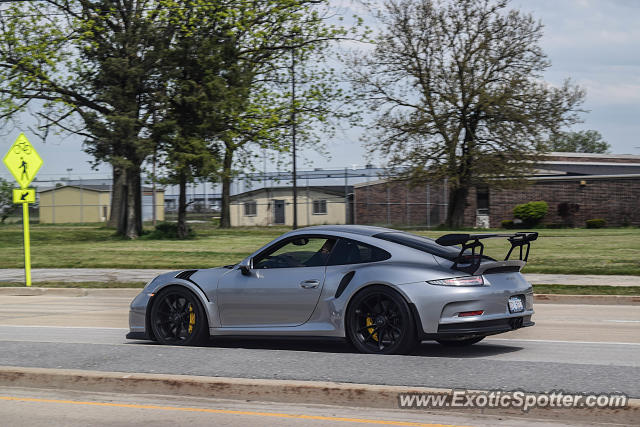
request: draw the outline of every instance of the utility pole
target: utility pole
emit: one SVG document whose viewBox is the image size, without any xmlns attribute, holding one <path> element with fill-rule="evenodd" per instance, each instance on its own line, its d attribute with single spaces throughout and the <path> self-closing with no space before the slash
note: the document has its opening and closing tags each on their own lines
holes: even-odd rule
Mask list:
<svg viewBox="0 0 640 427">
<path fill-rule="evenodd" d="M 291 87 L 292 91 L 291 100 L 291 115 L 292 137 L 293 170 L 292 182 L 293 188 L 293 229 L 297 229 L 298 225 L 297 216 L 297 176 L 296 153 L 296 121 L 295 92 L 295 49 L 292 42 L 291 49 Z"/>
<path fill-rule="evenodd" d="M 156 225 L 157 218 L 156 209 L 156 160 L 157 150 L 154 146 L 153 160 L 152 171 L 152 223 L 155 228 Z"/>
</svg>

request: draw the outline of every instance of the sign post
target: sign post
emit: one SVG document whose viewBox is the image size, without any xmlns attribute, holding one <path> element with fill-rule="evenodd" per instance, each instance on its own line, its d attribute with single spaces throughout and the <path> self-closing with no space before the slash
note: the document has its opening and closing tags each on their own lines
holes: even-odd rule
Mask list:
<svg viewBox="0 0 640 427">
<path fill-rule="evenodd" d="M 13 190 L 13 203 L 22 204 L 23 212 L 23 228 L 24 238 L 25 266 L 25 282 L 26 286 L 31 286 L 31 270 L 30 247 L 29 220 L 29 203 L 35 203 L 35 189 L 27 188 L 44 162 L 22 132 L 9 150 L 3 160 L 6 166 L 19 184 L 21 188 Z"/>
</svg>

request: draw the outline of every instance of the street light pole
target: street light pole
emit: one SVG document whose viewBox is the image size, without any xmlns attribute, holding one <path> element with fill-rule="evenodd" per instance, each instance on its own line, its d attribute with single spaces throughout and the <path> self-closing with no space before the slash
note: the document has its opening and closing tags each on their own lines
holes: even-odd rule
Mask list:
<svg viewBox="0 0 640 427">
<path fill-rule="evenodd" d="M 293 165 L 292 183 L 293 187 L 293 229 L 298 228 L 297 207 L 297 175 L 296 152 L 296 121 L 295 92 L 295 50 L 292 43 L 291 50 L 291 87 L 292 91 L 291 100 L 291 109 L 292 143 Z"/>
</svg>

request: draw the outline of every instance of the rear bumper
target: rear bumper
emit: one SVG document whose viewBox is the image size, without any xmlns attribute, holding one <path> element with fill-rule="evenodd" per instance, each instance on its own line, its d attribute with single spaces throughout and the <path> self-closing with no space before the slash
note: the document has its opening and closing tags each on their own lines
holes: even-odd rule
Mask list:
<svg viewBox="0 0 640 427">
<path fill-rule="evenodd" d="M 523 316 L 519 317 L 513 317 L 500 319 L 481 321 L 441 324 L 438 327 L 438 332 L 434 334 L 425 334 L 425 338 L 450 337 L 475 336 L 485 336 L 498 334 L 515 330 L 525 327 L 533 326 L 535 323 L 531 321 L 531 316 Z"/>
</svg>

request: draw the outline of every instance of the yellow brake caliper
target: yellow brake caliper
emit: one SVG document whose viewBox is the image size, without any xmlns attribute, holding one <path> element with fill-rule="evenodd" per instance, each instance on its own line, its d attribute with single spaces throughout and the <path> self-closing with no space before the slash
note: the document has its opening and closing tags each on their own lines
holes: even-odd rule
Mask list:
<svg viewBox="0 0 640 427">
<path fill-rule="evenodd" d="M 366 320 L 366 326 L 373 326 L 374 324 L 373 320 L 371 317 L 367 317 Z M 376 333 L 372 335 L 372 338 L 376 341 L 378 341 L 377 333 Z M 367 329 L 370 334 L 375 330 L 373 327 Z"/>
<path fill-rule="evenodd" d="M 195 313 L 194 313 L 192 305 L 190 303 L 189 308 L 189 320 L 188 333 L 191 334 L 195 325 Z"/>
</svg>

